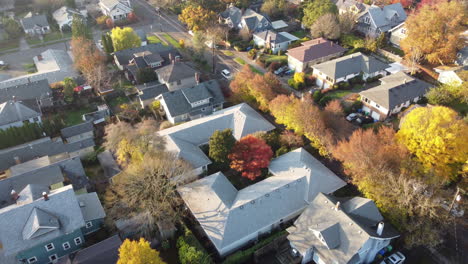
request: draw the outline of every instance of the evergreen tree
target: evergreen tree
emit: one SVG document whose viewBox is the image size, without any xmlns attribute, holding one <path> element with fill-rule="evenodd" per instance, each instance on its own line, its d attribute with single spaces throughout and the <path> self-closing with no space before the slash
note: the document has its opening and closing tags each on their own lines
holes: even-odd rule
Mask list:
<svg viewBox="0 0 468 264">
<path fill-rule="evenodd" d="M 88 26 L 86 21 L 82 18 L 78 16 L 74 15 L 73 17 L 72 26 L 72 37 L 75 38 L 79 38 L 81 37 L 87 39 L 92 39 L 92 33 L 89 27 Z"/>
</svg>

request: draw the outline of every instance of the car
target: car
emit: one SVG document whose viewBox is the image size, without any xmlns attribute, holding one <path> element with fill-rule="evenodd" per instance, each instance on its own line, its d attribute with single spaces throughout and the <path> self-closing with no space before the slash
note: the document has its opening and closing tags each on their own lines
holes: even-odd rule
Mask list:
<svg viewBox="0 0 468 264">
<path fill-rule="evenodd" d="M 401 264 L 405 261 L 406 257 L 400 252 L 395 252 L 395 253 L 385 258 L 384 259 L 380 264 Z"/>
<path fill-rule="evenodd" d="M 229 80 L 232 78 L 230 71 L 226 69 L 224 69 L 221 71 L 221 75 L 225 78 Z"/>
<path fill-rule="evenodd" d="M 284 66 L 279 68 L 275 71 L 274 72 L 275 75 L 279 75 L 288 69 L 288 67 L 286 66 Z"/>
<path fill-rule="evenodd" d="M 359 116 L 359 114 L 357 113 L 353 113 L 349 114 L 346 118 L 346 120 L 351 121 L 349 122 L 356 120 Z"/>
<path fill-rule="evenodd" d="M 360 124 L 361 125 L 367 124 L 374 123 L 374 119 L 372 117 L 368 116 L 359 116 L 356 120 L 356 122 Z"/>
<path fill-rule="evenodd" d="M 290 75 L 294 73 L 294 70 L 290 70 L 292 69 L 288 70 L 283 74 L 287 75 Z"/>
</svg>

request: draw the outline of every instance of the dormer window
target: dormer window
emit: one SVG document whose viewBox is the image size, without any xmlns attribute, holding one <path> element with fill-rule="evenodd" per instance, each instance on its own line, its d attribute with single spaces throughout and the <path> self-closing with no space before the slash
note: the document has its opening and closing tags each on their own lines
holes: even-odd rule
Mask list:
<svg viewBox="0 0 468 264">
<path fill-rule="evenodd" d="M 365 17 L 364 21 L 366 24 L 370 24 L 370 19 L 367 15 L 367 17 Z"/>
</svg>

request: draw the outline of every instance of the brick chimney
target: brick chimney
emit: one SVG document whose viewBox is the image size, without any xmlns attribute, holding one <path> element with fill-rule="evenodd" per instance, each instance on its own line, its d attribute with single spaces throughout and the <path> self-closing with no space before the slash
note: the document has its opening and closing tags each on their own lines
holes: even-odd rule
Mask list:
<svg viewBox="0 0 468 264">
<path fill-rule="evenodd" d="M 43 192 L 42 195 L 45 201 L 48 201 L 49 199 L 47 192 Z"/>
<path fill-rule="evenodd" d="M 13 201 L 15 201 L 19 198 L 19 194 L 13 189 L 11 192 L 11 197 Z"/>
<path fill-rule="evenodd" d="M 170 52 L 168 56 L 169 57 L 169 61 L 172 61 L 172 54 Z"/>
<path fill-rule="evenodd" d="M 198 85 L 200 82 L 200 77 L 198 72 L 195 72 L 195 80 Z"/>
</svg>

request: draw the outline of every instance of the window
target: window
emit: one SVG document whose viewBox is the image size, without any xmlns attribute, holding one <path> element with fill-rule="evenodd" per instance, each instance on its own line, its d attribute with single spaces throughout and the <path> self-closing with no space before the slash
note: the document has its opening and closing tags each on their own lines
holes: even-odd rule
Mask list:
<svg viewBox="0 0 468 264">
<path fill-rule="evenodd" d="M 78 237 L 74 239 L 74 243 L 77 245 L 83 244 L 82 243 L 81 237 Z"/>
<path fill-rule="evenodd" d="M 90 221 L 86 223 L 86 228 L 91 228 L 93 226 L 92 221 L 91 223 Z"/>
<path fill-rule="evenodd" d="M 45 245 L 45 247 L 47 251 L 48 252 L 55 249 L 55 248 L 53 243 L 52 243 Z"/>
<path fill-rule="evenodd" d="M 380 108 L 381 107 L 377 104 L 376 103 L 376 108 Z"/>
<path fill-rule="evenodd" d="M 63 249 L 66 250 L 70 249 L 71 246 L 70 246 L 69 242 L 66 242 L 62 244 Z"/>
<path fill-rule="evenodd" d="M 402 28 L 401 31 L 402 34 L 406 34 L 406 28 Z"/>
<path fill-rule="evenodd" d="M 49 255 L 49 260 L 53 262 L 57 260 L 58 259 L 57 254 L 55 254 L 50 256 Z"/>
<path fill-rule="evenodd" d="M 37 262 L 37 258 L 35 256 L 33 257 L 32 257 L 27 260 L 29 264 L 36 263 Z"/>
<path fill-rule="evenodd" d="M 365 17 L 364 22 L 367 24 L 371 23 L 370 22 L 370 18 L 369 17 Z"/>
</svg>

